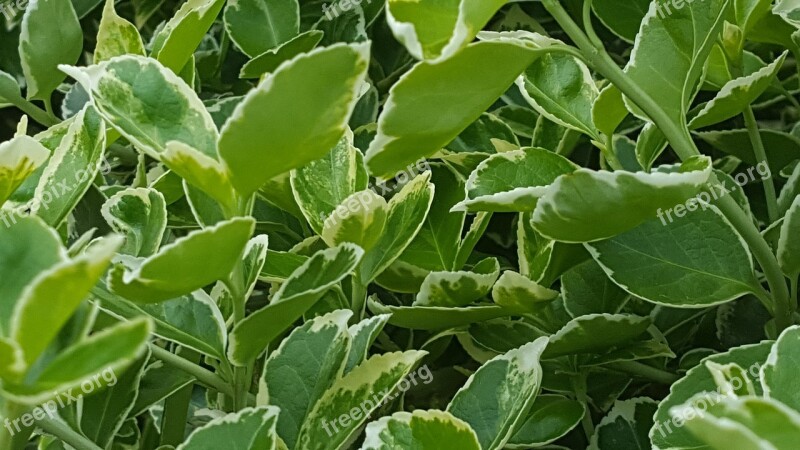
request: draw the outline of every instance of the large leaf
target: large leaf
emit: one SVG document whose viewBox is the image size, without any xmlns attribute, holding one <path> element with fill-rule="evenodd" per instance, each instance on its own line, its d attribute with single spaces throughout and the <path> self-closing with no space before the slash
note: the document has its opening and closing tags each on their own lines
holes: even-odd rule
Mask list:
<svg viewBox="0 0 800 450">
<path fill-rule="evenodd" d="M 390 200 L 388 205 L 389 209 L 383 233 L 371 250 L 367 252 L 359 269 L 359 274 L 362 284 L 366 285 L 392 264 L 412 241 L 423 225 L 433 200 L 434 185 L 429 182 L 430 173 L 426 172 L 410 182 Z"/>
<path fill-rule="evenodd" d="M 663 209 L 668 210 L 682 203 L 700 192 L 711 174 L 711 160 L 705 156 L 688 160 L 678 167 L 670 166 L 651 173 L 618 171 L 610 172 L 581 169 L 558 178 L 546 191 L 536 206 L 532 220 L 537 231 L 546 237 L 563 242 L 589 242 L 611 237 L 631 229 L 653 218 Z"/>
<path fill-rule="evenodd" d="M 446 411 L 469 424 L 474 429 L 483 450 L 493 450 L 503 448 L 517 429 L 524 421 L 541 387 L 542 371 L 539 358 L 547 345 L 547 338 L 543 337 L 512 351 L 494 358 L 486 363 L 471 376 L 465 385 L 455 394 Z"/>
<path fill-rule="evenodd" d="M 257 311 L 238 324 L 231 333 L 231 341 L 228 353 L 230 360 L 236 364 L 245 365 L 260 355 L 271 341 L 289 327 L 309 309 L 332 287 L 338 283 L 354 270 L 363 256 L 363 250 L 353 244 L 343 244 L 337 247 L 318 252 L 299 267 L 293 273 L 281 286 L 269 305 Z"/>
<path fill-rule="evenodd" d="M 142 303 L 154 303 L 181 296 L 220 280 L 227 280 L 234 266 L 241 257 L 244 249 L 253 232 L 255 222 L 250 218 L 239 218 L 220 223 L 216 226 L 193 232 L 169 245 L 162 248 L 157 254 L 142 261 L 132 261 L 126 260 L 116 265 L 109 275 L 109 285 L 112 291 L 130 300 Z M 126 267 L 125 263 L 129 264 L 133 267 Z"/>
<path fill-rule="evenodd" d="M 367 425 L 365 442 L 361 445 L 361 450 L 388 450 L 398 448 L 413 448 L 417 450 L 481 450 L 476 434 L 468 424 L 449 413 L 435 410 L 427 411 L 417 410 L 412 413 L 404 412 L 399 412 L 371 423 Z"/>
<path fill-rule="evenodd" d="M 702 2 L 691 2 L 683 3 L 681 9 L 675 4 L 669 15 L 661 11 L 661 3 L 652 2 L 641 26 L 631 58 L 625 69 L 626 76 L 635 84 L 676 124 L 685 124 L 686 110 L 694 96 L 708 56 L 720 33 L 727 8 L 728 0 L 711 0 Z M 633 112 L 638 113 L 638 108 L 633 108 Z"/>
<path fill-rule="evenodd" d="M 407 351 L 374 356 L 337 381 L 320 399 L 301 428 L 296 448 L 307 450 L 333 450 L 343 447 L 366 420 L 373 411 L 386 401 L 395 398 L 391 393 L 426 353 L 422 351 Z M 339 417 L 345 417 L 346 421 L 342 421 Z"/>
<path fill-rule="evenodd" d="M 169 141 L 180 141 L 210 157 L 216 157 L 217 130 L 214 122 L 195 92 L 181 78 L 154 59 L 138 56 L 128 55 L 119 57 L 85 68 L 62 66 L 59 67 L 78 81 L 91 96 L 93 103 L 106 121 L 138 148 L 154 158 L 159 159 Z"/>
<path fill-rule="evenodd" d="M 279 439 L 276 433 L 276 425 L 281 411 L 274 407 L 261 407 L 257 408 L 247 408 L 235 413 L 213 420 L 204 426 L 195 430 L 176 450 L 214 450 L 224 448 L 234 450 L 276 450 Z"/>
<path fill-rule="evenodd" d="M 697 210 L 666 224 L 659 220 L 651 220 L 632 230 L 608 240 L 587 245 L 593 256 L 615 283 L 627 291 L 648 301 L 669 306 L 700 308 L 723 303 L 758 289 L 749 252 L 742 239 L 714 206 Z"/>
<path fill-rule="evenodd" d="M 230 174 L 234 186 L 243 194 L 250 194 L 274 177 L 304 165 L 326 155 L 344 135 L 349 118 L 355 106 L 368 64 L 369 46 L 364 44 L 338 44 L 301 55 L 284 64 L 247 95 L 222 130 L 218 149 Z"/>
<path fill-rule="evenodd" d="M 395 36 L 416 59 L 447 59 L 473 40 L 480 31 L 507 0 L 424 0 L 420 1 L 398 0 L 389 0 L 387 4 L 387 21 Z"/>
<path fill-rule="evenodd" d="M 352 311 L 340 310 L 310 321 L 294 330 L 268 358 L 264 366 L 259 395 L 259 401 L 279 407 L 281 411 L 278 422 L 277 431 L 289 448 L 294 448 L 300 429 L 311 410 L 323 394 L 342 374 L 350 346 L 350 335 L 348 331 L 347 322 L 352 315 Z"/>
<path fill-rule="evenodd" d="M 783 331 L 771 351 L 769 356 L 761 370 L 760 377 L 765 396 L 778 401 L 796 410 L 800 407 L 800 393 L 797 388 L 798 384 L 797 377 L 791 377 L 792 367 L 796 367 L 800 358 L 798 343 L 800 339 L 800 327 L 794 326 Z"/>
<path fill-rule="evenodd" d="M 27 99 L 39 99 L 49 101 L 52 93 L 66 77 L 58 69 L 59 64 L 75 64 L 80 57 L 83 47 L 83 33 L 75 11 L 71 2 L 60 0 L 29 0 L 22 20 L 19 47 L 19 54 L 28 87 Z"/>
<path fill-rule="evenodd" d="M 501 212 L 532 211 L 536 206 L 538 200 L 552 183 L 562 175 L 574 172 L 579 167 L 562 156 L 541 148 L 525 148 L 518 150 L 496 154 L 480 163 L 470 176 L 466 185 L 466 199 L 452 208 L 456 211 L 484 211 Z"/>
<path fill-rule="evenodd" d="M 421 158 L 434 154 L 454 139 L 483 113 L 499 96 L 505 92 L 521 72 L 545 51 L 550 42 L 540 39 L 503 37 L 470 45 L 451 57 L 439 62 L 422 62 L 416 65 L 393 86 L 383 112 L 379 119 L 377 135 L 370 145 L 366 155 L 367 164 L 371 173 L 377 176 L 387 175 Z"/>
<path fill-rule="evenodd" d="M 227 3 L 224 14 L 224 19 L 227 32 L 233 41 L 243 52 L 251 57 L 257 56 L 295 37 L 299 33 L 300 17 L 299 5 L 297 0 L 232 0 Z"/>
<path fill-rule="evenodd" d="M 35 190 L 32 211 L 52 226 L 57 227 L 66 219 L 90 187 L 101 166 L 103 154 L 106 144 L 106 130 L 103 120 L 92 106 L 88 106 L 76 116 L 67 134 L 50 158 Z"/>
</svg>

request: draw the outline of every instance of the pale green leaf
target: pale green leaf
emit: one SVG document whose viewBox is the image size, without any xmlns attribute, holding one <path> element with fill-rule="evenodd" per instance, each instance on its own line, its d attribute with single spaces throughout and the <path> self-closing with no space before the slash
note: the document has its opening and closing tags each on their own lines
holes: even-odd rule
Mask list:
<svg viewBox="0 0 800 450">
<path fill-rule="evenodd" d="M 471 270 L 454 272 L 432 272 L 426 277 L 412 306 L 423 306 L 456 307 L 466 306 L 482 298 L 488 294 L 500 274 L 500 265 L 496 258 L 487 258 L 476 264 Z"/>
<path fill-rule="evenodd" d="M 238 412 L 213 420 L 204 426 L 196 429 L 176 450 L 217 450 L 223 448 L 233 450 L 276 450 L 279 438 L 276 432 L 276 425 L 281 412 L 277 407 L 259 407 L 257 408 L 246 408 Z"/>
<path fill-rule="evenodd" d="M 297 0 L 232 0 L 227 2 L 224 14 L 225 27 L 232 41 L 246 54 L 251 57 L 255 57 L 284 43 L 295 37 L 299 33 L 300 17 L 299 5 Z"/>
<path fill-rule="evenodd" d="M 125 237 L 125 242 L 119 253 L 144 257 L 150 256 L 157 252 L 166 228 L 167 220 L 167 212 L 164 197 L 160 192 L 149 188 L 138 188 L 134 189 L 124 189 L 114 194 L 103 205 L 101 211 L 103 217 L 113 230 Z"/>
<path fill-rule="evenodd" d="M 114 7 L 114 0 L 106 0 L 105 6 L 98 30 L 97 43 L 94 54 L 94 63 L 96 64 L 114 57 L 128 54 L 145 55 L 145 51 L 143 42 L 138 30 L 135 26 L 117 14 Z"/>
<path fill-rule="evenodd" d="M 203 39 L 211 27 L 225 4 L 225 0 L 186 0 L 174 16 L 169 20 L 153 39 L 151 55 L 167 68 L 176 74 L 181 72 L 190 60 Z"/>
<path fill-rule="evenodd" d="M 535 313 L 541 309 L 541 305 L 546 303 L 554 299 L 558 296 L 558 292 L 544 287 L 527 277 L 512 271 L 505 271 L 492 288 L 492 296 L 496 304 L 521 314 Z"/>
<path fill-rule="evenodd" d="M 427 411 L 417 410 L 412 413 L 400 412 L 368 424 L 366 430 L 366 437 L 360 450 L 391 450 L 399 448 L 412 448 L 416 450 L 481 450 L 476 434 L 467 423 L 446 412 L 433 410 Z"/>
<path fill-rule="evenodd" d="M 780 237 L 778 243 L 777 255 L 782 271 L 788 275 L 796 278 L 800 272 L 800 238 L 800 203 L 800 194 L 794 200 L 787 212 L 780 230 Z"/>
<path fill-rule="evenodd" d="M 322 230 L 321 237 L 329 246 L 335 246 L 344 242 L 350 242 L 358 245 L 366 251 L 371 250 L 380 239 L 386 225 L 387 217 L 389 213 L 389 206 L 383 197 L 370 190 L 365 190 L 348 196 L 325 220 Z"/>
</svg>

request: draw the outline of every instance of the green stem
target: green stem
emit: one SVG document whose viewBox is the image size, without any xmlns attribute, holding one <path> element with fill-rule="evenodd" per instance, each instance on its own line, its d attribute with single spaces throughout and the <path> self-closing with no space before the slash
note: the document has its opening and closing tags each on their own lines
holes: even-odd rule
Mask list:
<svg viewBox="0 0 800 450">
<path fill-rule="evenodd" d="M 176 446 L 183 442 L 185 435 L 188 414 L 194 388 L 194 384 L 190 384 L 180 389 L 171 395 L 165 400 L 161 433 L 160 445 L 165 445 Z M 197 364 L 201 357 L 198 353 L 186 348 L 181 348 L 178 352 L 178 356 L 183 358 L 193 364 Z"/>
<path fill-rule="evenodd" d="M 589 399 L 586 393 L 586 379 L 588 374 L 585 371 L 572 378 L 573 389 L 576 395 L 577 400 L 583 403 L 585 408 L 585 413 L 581 420 L 581 424 L 588 441 L 590 441 L 595 432 L 593 421 L 591 415 L 591 411 Z"/>
<path fill-rule="evenodd" d="M 765 148 L 759 130 L 758 124 L 751 106 L 747 105 L 743 113 L 749 136 L 754 152 L 758 164 L 766 164 L 769 169 L 769 163 L 766 155 Z M 768 211 L 769 223 L 775 223 L 779 218 L 776 190 L 773 177 L 772 176 L 762 180 L 766 197 L 767 207 Z"/>
<path fill-rule="evenodd" d="M 367 287 L 361 283 L 357 274 L 351 277 L 351 284 L 352 308 L 354 312 L 355 319 L 359 321 L 363 319 L 365 315 L 366 300 L 367 294 Z"/>
<path fill-rule="evenodd" d="M 54 126 L 60 122 L 56 119 L 52 118 L 48 113 L 48 112 L 28 101 L 21 98 L 12 103 L 24 113 L 37 122 L 44 126 L 49 127 Z"/>
<path fill-rule="evenodd" d="M 672 118 L 645 92 L 637 84 L 630 80 L 602 47 L 594 45 L 557 0 L 543 0 L 544 6 L 551 14 L 584 54 L 588 63 L 611 82 L 648 115 L 664 134 L 674 151 L 684 160 L 700 154 L 687 128 L 684 123 L 679 124 Z M 780 271 L 776 258 L 754 224 L 735 201 L 729 197 L 723 197 L 716 205 L 742 236 L 750 247 L 757 261 L 764 271 L 776 304 L 776 325 L 780 332 L 791 318 L 792 309 L 787 307 L 789 303 L 786 283 Z"/>
<path fill-rule="evenodd" d="M 4 450 L 13 448 L 12 445 L 15 435 L 12 431 L 14 427 L 13 421 L 21 416 L 25 412 L 25 408 L 9 401 L 6 401 L 5 407 L 3 409 L 3 418 L 4 423 L 0 424 L 0 449 Z"/>
<path fill-rule="evenodd" d="M 216 390 L 226 395 L 233 396 L 234 392 L 231 386 L 223 379 L 216 374 L 206 369 L 151 343 L 150 348 L 154 357 L 169 365 L 185 372 L 195 377 L 197 381 L 206 386 Z"/>
<path fill-rule="evenodd" d="M 68 444 L 76 450 L 102 450 L 100 447 L 65 424 L 58 420 L 45 416 L 45 418 L 36 421 L 37 426 L 46 432 L 56 437 L 62 441 Z"/>
<path fill-rule="evenodd" d="M 620 361 L 608 365 L 607 367 L 611 369 L 626 373 L 658 383 L 666 385 L 670 385 L 679 379 L 678 375 L 648 365 L 633 361 Z"/>
</svg>

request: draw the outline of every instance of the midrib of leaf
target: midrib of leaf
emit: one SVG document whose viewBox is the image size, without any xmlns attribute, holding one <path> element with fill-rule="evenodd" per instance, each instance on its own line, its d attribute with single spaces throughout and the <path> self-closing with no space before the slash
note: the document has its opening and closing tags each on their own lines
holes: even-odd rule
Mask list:
<svg viewBox="0 0 800 450">
<path fill-rule="evenodd" d="M 267 28 L 269 33 L 271 36 L 273 41 L 278 45 L 281 43 L 276 33 L 276 27 L 274 19 L 269 7 L 265 2 L 260 2 L 259 7 L 264 13 L 266 19 L 269 25 Z"/>
</svg>

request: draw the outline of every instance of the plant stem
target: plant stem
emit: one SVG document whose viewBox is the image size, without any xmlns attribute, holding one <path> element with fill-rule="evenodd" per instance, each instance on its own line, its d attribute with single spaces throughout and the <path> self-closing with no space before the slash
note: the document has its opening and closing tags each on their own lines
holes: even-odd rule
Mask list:
<svg viewBox="0 0 800 450">
<path fill-rule="evenodd" d="M 3 409 L 3 419 L 12 423 L 14 419 L 20 417 L 25 410 L 21 405 L 18 405 L 7 400 L 5 406 Z M 0 449 L 4 450 L 13 448 L 12 443 L 14 439 L 11 429 L 2 424 L 0 427 Z"/>
<path fill-rule="evenodd" d="M 590 441 L 595 432 L 595 430 L 591 415 L 590 403 L 586 391 L 586 381 L 588 373 L 584 371 L 572 378 L 572 383 L 574 391 L 575 391 L 577 400 L 584 404 L 585 413 L 581 419 L 581 424 L 588 441 Z"/>
<path fill-rule="evenodd" d="M 757 121 L 753 112 L 752 107 L 748 104 L 743 113 L 749 136 L 754 152 L 758 164 L 766 164 L 769 169 L 769 164 L 762 139 L 759 130 Z M 775 223 L 779 218 L 776 190 L 773 177 L 763 179 L 764 188 L 768 212 L 769 223 Z"/>
<path fill-rule="evenodd" d="M 365 312 L 367 292 L 367 287 L 361 283 L 357 274 L 352 276 L 351 277 L 351 286 L 352 308 L 354 312 L 354 317 L 356 321 L 360 321 L 364 318 Z"/>
<path fill-rule="evenodd" d="M 602 47 L 594 45 L 557 0 L 543 0 L 544 6 L 551 14 L 584 54 L 589 64 L 616 86 L 630 99 L 648 115 L 664 134 L 674 151 L 684 160 L 700 154 L 685 124 L 679 123 L 662 110 L 656 102 L 634 82 L 630 80 Z M 776 258 L 754 224 L 734 200 L 727 196 L 721 198 L 717 205 L 721 211 L 746 241 L 765 274 L 775 301 L 776 323 L 779 332 L 791 323 L 793 311 L 789 304 L 789 295 L 785 280 L 780 271 Z"/>
<path fill-rule="evenodd" d="M 61 421 L 46 416 L 40 420 L 36 420 L 36 425 L 46 432 L 54 436 L 78 450 L 102 450 L 102 448 L 72 429 Z"/>
<path fill-rule="evenodd" d="M 44 110 L 29 101 L 23 99 L 19 99 L 12 103 L 24 113 L 37 122 L 44 126 L 49 127 L 53 126 L 59 123 L 59 121 L 54 119 Z"/>
<path fill-rule="evenodd" d="M 194 388 L 194 384 L 192 383 L 176 391 L 165 400 L 164 407 L 160 444 L 165 445 L 177 446 L 184 440 L 189 409 L 190 404 Z M 186 348 L 180 348 L 177 355 L 194 364 L 198 364 L 201 357 L 198 353 Z"/>
<path fill-rule="evenodd" d="M 679 376 L 673 373 L 634 361 L 621 361 L 607 365 L 610 369 L 623 372 L 661 384 L 670 385 L 679 379 Z"/>
<path fill-rule="evenodd" d="M 226 395 L 233 396 L 234 392 L 232 388 L 226 381 L 216 374 L 206 369 L 151 343 L 150 348 L 154 357 L 166 363 L 195 377 L 197 381 L 206 386 L 214 389 Z"/>
</svg>

